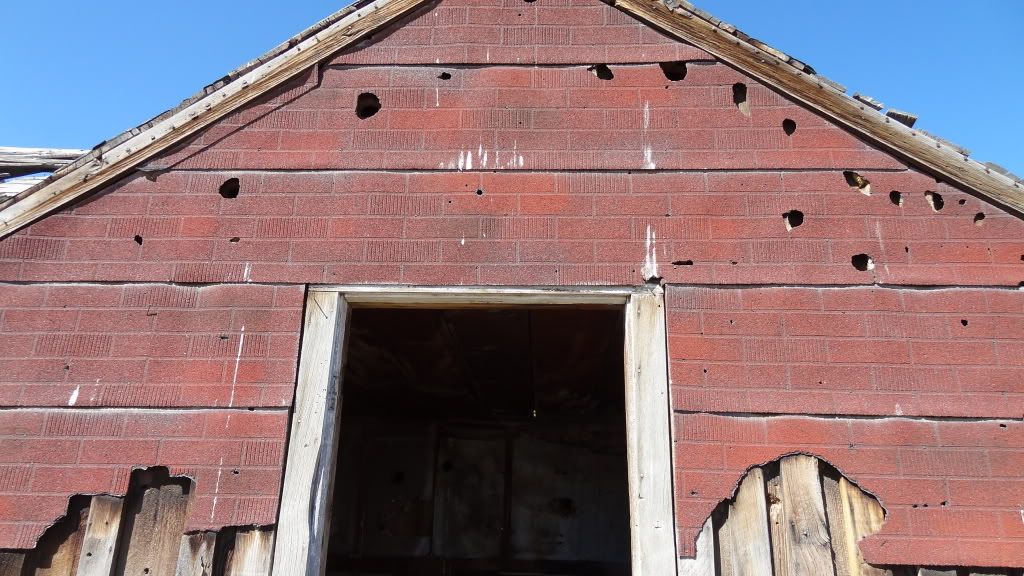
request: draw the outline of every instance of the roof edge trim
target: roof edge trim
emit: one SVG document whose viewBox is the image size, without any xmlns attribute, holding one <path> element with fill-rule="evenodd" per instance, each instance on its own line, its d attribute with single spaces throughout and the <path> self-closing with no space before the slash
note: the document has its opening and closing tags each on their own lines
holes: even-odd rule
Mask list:
<svg viewBox="0 0 1024 576">
<path fill-rule="evenodd" d="M 1020 183 L 968 157 L 957 148 L 941 142 L 918 130 L 914 130 L 879 113 L 873 108 L 852 98 L 830 81 L 780 57 L 785 55 L 758 42 L 755 46 L 728 24 L 716 22 L 694 7 L 692 11 L 687 9 L 688 4 L 674 0 L 603 0 L 619 9 L 675 38 L 692 44 L 806 105 L 817 112 L 954 184 L 958 185 L 1018 214 L 1024 214 L 1024 189 Z"/>
<path fill-rule="evenodd" d="M 267 60 L 222 84 L 218 83 L 204 90 L 205 95 L 185 101 L 179 108 L 156 118 L 147 125 L 131 130 L 109 143 L 102 144 L 51 179 L 24 192 L 12 203 L 0 209 L 0 239 L 105 184 L 111 183 L 139 164 L 166 150 L 315 65 L 319 62 L 426 3 L 431 0 L 375 0 L 352 11 L 348 9 L 341 11 L 342 17 L 328 26 L 317 29 L 323 22 L 309 30 L 313 33 L 300 41 L 290 41 L 276 49 L 286 48 Z"/>
</svg>

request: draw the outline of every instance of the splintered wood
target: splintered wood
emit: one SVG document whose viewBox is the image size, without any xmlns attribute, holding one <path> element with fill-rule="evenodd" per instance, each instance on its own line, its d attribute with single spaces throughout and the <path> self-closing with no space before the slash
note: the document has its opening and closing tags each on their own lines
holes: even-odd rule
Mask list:
<svg viewBox="0 0 1024 576">
<path fill-rule="evenodd" d="M 274 536 L 273 529 L 225 529 L 220 533 L 183 534 L 192 493 L 192 482 L 186 478 L 169 477 L 164 468 L 134 471 L 128 495 L 124 498 L 104 495 L 72 498 L 67 515 L 44 534 L 35 549 L 26 551 L 0 551 L 0 576 L 109 576 L 116 575 L 161 576 L 266 576 L 270 573 Z"/>
</svg>

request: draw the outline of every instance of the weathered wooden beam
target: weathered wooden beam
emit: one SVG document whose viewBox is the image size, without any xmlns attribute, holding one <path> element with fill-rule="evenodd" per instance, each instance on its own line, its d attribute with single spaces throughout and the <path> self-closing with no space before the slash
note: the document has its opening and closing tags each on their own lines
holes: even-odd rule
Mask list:
<svg viewBox="0 0 1024 576">
<path fill-rule="evenodd" d="M 858 102 L 832 86 L 825 78 L 810 74 L 757 47 L 683 8 L 671 8 L 665 4 L 678 5 L 679 1 L 645 0 L 608 0 L 615 6 L 671 36 L 694 45 L 800 102 L 815 111 L 948 182 L 970 190 L 1018 213 L 1024 213 L 1024 187 L 970 159 L 951 148 L 879 113 L 866 104 Z"/>
<path fill-rule="evenodd" d="M 719 532 L 719 547 L 721 560 L 722 576 L 772 576 L 773 568 L 768 515 L 765 493 L 765 480 L 762 468 L 753 468 L 739 486 L 735 501 L 729 508 L 727 518 Z"/>
<path fill-rule="evenodd" d="M 83 541 L 78 563 L 77 576 L 110 576 L 116 559 L 123 506 L 123 498 L 101 495 L 92 497 L 85 527 Z"/>
<path fill-rule="evenodd" d="M 190 497 L 190 493 L 181 483 L 173 482 L 150 485 L 143 480 L 138 493 L 133 493 L 127 504 L 123 522 L 125 535 L 120 541 L 127 547 L 119 556 L 117 571 L 124 574 L 174 574 L 177 566 L 182 534 L 184 529 Z"/>
<path fill-rule="evenodd" d="M 378 0 L 355 11 L 265 63 L 127 139 L 94 155 L 91 160 L 70 170 L 55 181 L 33 193 L 29 194 L 0 211 L 0 238 L 58 208 L 100 187 L 113 182 L 141 163 L 168 149 L 234 111 L 260 97 L 319 62 L 423 4 L 428 0 Z"/>
<path fill-rule="evenodd" d="M 783 525 L 781 532 L 781 542 L 777 544 L 781 551 L 782 560 L 781 571 L 776 576 L 801 576 L 813 574 L 834 574 L 829 535 L 827 527 L 818 462 L 813 456 L 796 455 L 783 458 L 780 463 L 780 494 L 782 507 Z"/>
<path fill-rule="evenodd" d="M 201 533 L 187 534 L 182 536 L 178 555 L 178 559 L 175 576 L 210 576 L 215 573 L 213 564 L 214 562 L 215 548 L 218 536 L 216 532 L 199 532 Z"/>
<path fill-rule="evenodd" d="M 10 177 L 14 177 L 42 172 L 53 172 L 60 168 L 69 164 L 90 151 L 86 150 L 70 149 L 25 148 L 9 147 L 0 147 L 0 173 L 5 173 Z"/>
<path fill-rule="evenodd" d="M 239 530 L 235 535 L 232 551 L 223 572 L 224 576 L 269 576 L 274 545 L 274 529 L 257 529 Z"/>
</svg>

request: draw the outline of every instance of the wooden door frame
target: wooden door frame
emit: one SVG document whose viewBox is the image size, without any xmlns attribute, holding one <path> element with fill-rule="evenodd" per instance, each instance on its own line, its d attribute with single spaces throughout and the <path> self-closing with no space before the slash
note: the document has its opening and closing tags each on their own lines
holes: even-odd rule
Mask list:
<svg viewBox="0 0 1024 576">
<path fill-rule="evenodd" d="M 592 287 L 566 289 L 473 287 L 315 286 L 308 290 L 296 389 L 283 484 L 272 572 L 274 576 L 323 576 L 326 565 L 323 554 L 326 549 L 340 424 L 341 379 L 350 311 L 356 307 L 445 307 L 563 305 L 616 305 L 625 308 L 625 365 L 626 421 L 632 576 L 660 576 L 676 574 L 677 559 L 674 512 L 671 419 L 664 294 L 660 287 L 616 288 Z"/>
</svg>

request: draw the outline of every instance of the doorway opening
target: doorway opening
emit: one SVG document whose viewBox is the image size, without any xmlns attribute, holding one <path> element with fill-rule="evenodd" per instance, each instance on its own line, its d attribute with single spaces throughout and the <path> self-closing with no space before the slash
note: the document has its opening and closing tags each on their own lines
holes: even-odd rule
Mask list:
<svg viewBox="0 0 1024 576">
<path fill-rule="evenodd" d="M 433 309 L 411 308 L 358 308 L 351 311 L 342 384 L 342 403 L 329 541 L 326 552 L 327 573 L 347 575 L 412 575 L 585 574 L 623 576 L 630 574 L 630 518 L 627 473 L 624 359 L 624 314 L 622 306 L 549 306 L 531 307 Z"/>
</svg>

